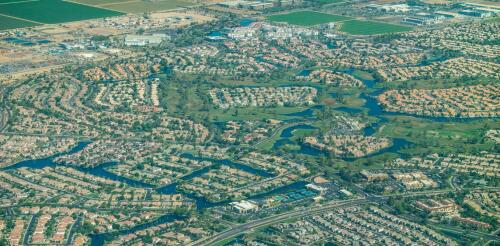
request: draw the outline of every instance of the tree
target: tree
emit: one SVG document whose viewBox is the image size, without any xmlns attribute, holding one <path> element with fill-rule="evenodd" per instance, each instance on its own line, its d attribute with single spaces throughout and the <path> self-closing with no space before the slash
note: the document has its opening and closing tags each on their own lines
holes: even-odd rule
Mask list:
<svg viewBox="0 0 500 246">
<path fill-rule="evenodd" d="M 144 237 L 143 240 L 144 243 L 149 244 L 153 243 L 153 239 L 149 232 L 149 230 Z"/>
<path fill-rule="evenodd" d="M 136 165 L 136 169 L 139 170 L 144 170 L 144 164 L 142 163 L 140 163 Z"/>
<path fill-rule="evenodd" d="M 87 235 L 93 233 L 95 228 L 90 222 L 86 221 L 84 221 L 82 225 L 79 227 L 78 232 L 82 234 Z M 0 244 L 1 246 L 1 242 Z"/>
</svg>

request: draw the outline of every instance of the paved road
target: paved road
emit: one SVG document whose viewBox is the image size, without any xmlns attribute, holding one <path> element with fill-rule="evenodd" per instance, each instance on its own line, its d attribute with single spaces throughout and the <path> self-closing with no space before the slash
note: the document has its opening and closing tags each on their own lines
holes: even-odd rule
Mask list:
<svg viewBox="0 0 500 246">
<path fill-rule="evenodd" d="M 223 240 L 233 237 L 237 235 L 260 227 L 295 218 L 323 213 L 334 208 L 353 206 L 371 203 L 379 203 L 391 197 L 413 197 L 425 195 L 440 195 L 455 191 L 454 189 L 441 189 L 443 190 L 426 191 L 402 193 L 379 196 L 372 196 L 364 198 L 341 201 L 335 201 L 322 205 L 313 206 L 294 211 L 286 212 L 282 214 L 271 216 L 265 218 L 252 221 L 239 225 L 208 238 L 194 242 L 188 245 L 199 245 L 203 246 L 208 245 L 212 245 Z M 485 190 L 499 190 L 499 188 L 493 187 L 488 187 L 484 188 L 479 188 L 469 189 L 470 191 Z"/>
<path fill-rule="evenodd" d="M 467 231 L 463 230 L 463 229 L 452 226 L 448 226 L 434 223 L 430 223 L 430 227 L 440 230 L 449 231 L 459 234 L 461 234 L 466 233 L 476 238 L 485 239 L 489 241 L 500 241 L 500 237 L 495 235 L 486 233 L 479 231 L 472 231 L 474 230 Z"/>
<path fill-rule="evenodd" d="M 362 199 L 354 199 L 345 201 L 341 201 L 311 208 L 288 212 L 281 214 L 264 218 L 264 219 L 255 220 L 244 224 L 239 225 L 221 233 L 214 236 L 210 238 L 195 242 L 189 245 L 210 245 L 228 238 L 230 238 L 239 234 L 259 227 L 268 225 L 276 223 L 285 220 L 293 218 L 300 217 L 308 215 L 313 215 L 323 213 L 332 209 L 342 207 L 352 206 L 369 203 L 370 201 L 364 198 Z"/>
<path fill-rule="evenodd" d="M 80 224 L 80 222 L 82 219 L 82 217 L 80 215 L 76 220 L 71 226 L 69 230 L 69 235 L 67 236 L 66 243 L 65 242 L 64 246 L 70 246 L 72 243 L 75 232 L 76 234 L 75 226 Z"/>
<path fill-rule="evenodd" d="M 27 227 L 26 232 L 29 232 L 33 230 L 35 220 L 35 216 L 34 215 L 32 216 L 31 217 Z M 22 239 L 23 245 L 28 245 L 29 239 L 29 237 L 30 233 L 24 233 L 23 240 Z"/>
</svg>

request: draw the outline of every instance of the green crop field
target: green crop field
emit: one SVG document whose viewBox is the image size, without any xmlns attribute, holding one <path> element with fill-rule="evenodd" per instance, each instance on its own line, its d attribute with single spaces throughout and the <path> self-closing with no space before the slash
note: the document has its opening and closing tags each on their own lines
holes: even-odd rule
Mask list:
<svg viewBox="0 0 500 246">
<path fill-rule="evenodd" d="M 285 14 L 272 15 L 267 17 L 268 20 L 276 22 L 286 22 L 290 24 L 304 26 L 309 26 L 333 22 L 343 21 L 347 20 L 352 19 L 351 17 L 341 16 L 312 11 L 300 11 L 296 12 L 293 12 Z"/>
<path fill-rule="evenodd" d="M 158 11 L 164 10 L 168 10 L 193 5 L 193 3 L 181 0 L 162 0 L 154 1 L 132 0 L 75 0 L 74 2 L 95 6 L 117 11 L 129 13 L 138 13 Z"/>
<path fill-rule="evenodd" d="M 99 5 L 107 8 L 118 11 L 130 13 L 139 13 L 166 10 L 174 9 L 188 6 L 193 4 L 182 1 L 174 0 L 165 0 L 163 1 L 153 1 L 155 2 L 137 1 L 105 5 Z"/>
<path fill-rule="evenodd" d="M 32 1 L 34 0 L 0 0 L 0 6 L 2 6 L 4 4 L 8 4 L 17 2 Z"/>
<path fill-rule="evenodd" d="M 88 5 L 96 6 L 100 6 L 101 5 L 105 6 L 109 4 L 116 4 L 128 2 L 131 0 L 72 0 L 72 2 L 80 3 Z"/>
<path fill-rule="evenodd" d="M 0 3 L 0 14 L 19 18 L 40 23 L 51 24 L 74 21 L 122 15 L 123 13 L 116 11 L 108 10 L 60 0 L 32 0 L 12 2 L 9 0 L 0 0 L 4 2 L 9 1 L 9 3 Z"/>
<path fill-rule="evenodd" d="M 404 32 L 412 30 L 412 28 L 405 26 L 386 23 L 370 21 L 350 20 L 342 23 L 342 27 L 341 27 L 340 31 L 356 35 L 371 35 L 389 33 Z"/>
<path fill-rule="evenodd" d="M 12 29 L 15 28 L 28 27 L 36 25 L 36 23 L 20 20 L 8 17 L 2 16 L 0 14 L 0 30 Z"/>
</svg>

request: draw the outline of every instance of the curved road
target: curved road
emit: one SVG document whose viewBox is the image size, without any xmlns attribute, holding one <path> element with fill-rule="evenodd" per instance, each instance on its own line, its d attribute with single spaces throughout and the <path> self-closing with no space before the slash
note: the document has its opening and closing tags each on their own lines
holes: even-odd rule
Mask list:
<svg viewBox="0 0 500 246">
<path fill-rule="evenodd" d="M 213 236 L 209 238 L 206 238 L 201 241 L 197 241 L 188 245 L 212 245 L 216 243 L 225 239 L 233 237 L 241 233 L 258 228 L 259 227 L 268 225 L 276 223 L 285 220 L 298 217 L 323 213 L 330 210 L 334 208 L 359 205 L 362 204 L 370 203 L 370 201 L 364 198 L 359 199 L 355 199 L 351 200 L 343 201 L 322 205 L 312 208 L 288 212 L 281 214 L 272 216 L 242 224 L 234 227 L 219 234 Z"/>
<path fill-rule="evenodd" d="M 355 199 L 340 201 L 334 201 L 326 204 L 313 206 L 314 207 L 307 207 L 299 210 L 287 212 L 277 215 L 271 216 L 261 219 L 256 220 L 243 224 L 241 224 L 208 238 L 204 238 L 187 245 L 199 245 L 203 246 L 208 245 L 213 245 L 218 242 L 231 238 L 245 232 L 264 226 L 269 225 L 290 219 L 295 218 L 323 213 L 334 208 L 353 206 L 362 204 L 377 203 L 381 202 L 391 197 L 397 196 L 406 197 L 411 197 L 427 195 L 442 195 L 456 190 L 452 189 L 441 189 L 443 190 L 426 191 L 412 192 L 408 193 L 384 195 L 385 196 L 372 196 L 364 198 Z M 487 187 L 483 188 L 468 189 L 471 191 L 478 190 L 500 190 L 496 187 Z"/>
</svg>

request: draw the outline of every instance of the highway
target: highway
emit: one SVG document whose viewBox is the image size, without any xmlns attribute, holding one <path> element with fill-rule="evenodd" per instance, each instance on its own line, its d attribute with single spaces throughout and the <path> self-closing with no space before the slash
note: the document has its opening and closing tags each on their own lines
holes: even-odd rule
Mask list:
<svg viewBox="0 0 500 246">
<path fill-rule="evenodd" d="M 362 204 L 370 203 L 369 199 L 362 198 L 360 199 L 351 199 L 353 200 L 340 201 L 323 205 L 292 211 L 277 215 L 271 216 L 261 219 L 256 220 L 243 224 L 234 227 L 221 233 L 215 235 L 209 238 L 204 238 L 203 240 L 197 241 L 188 245 L 212 245 L 217 242 L 221 241 L 225 239 L 233 237 L 241 233 L 255 229 L 259 227 L 268 225 L 276 223 L 282 221 L 290 219 L 309 215 L 313 215 L 323 213 L 330 210 L 334 208 L 354 206 Z"/>
<path fill-rule="evenodd" d="M 248 222 L 247 223 L 238 225 L 220 233 L 207 238 L 203 238 L 188 245 L 201 245 L 199 246 L 212 245 L 221 241 L 255 229 L 264 226 L 269 225 L 290 219 L 298 218 L 323 213 L 335 208 L 346 207 L 372 203 L 374 204 L 382 202 L 391 197 L 412 197 L 428 195 L 440 195 L 455 191 L 454 189 L 444 189 L 440 190 L 399 193 L 381 196 L 371 196 L 363 198 L 339 201 L 335 201 L 325 204 L 308 207 L 297 210 L 291 211 L 276 215 Z M 487 187 L 485 188 L 479 188 L 469 189 L 470 191 L 491 190 L 499 190 L 495 187 Z"/>
<path fill-rule="evenodd" d="M 434 223 L 431 223 L 429 226 L 432 228 L 440 230 L 449 231 L 458 234 L 463 234 L 465 233 L 476 238 L 485 239 L 485 240 L 494 241 L 500 241 L 500 237 L 493 234 L 489 234 L 484 232 L 471 230 L 467 231 L 457 227 L 451 226 L 442 225 Z"/>
</svg>

